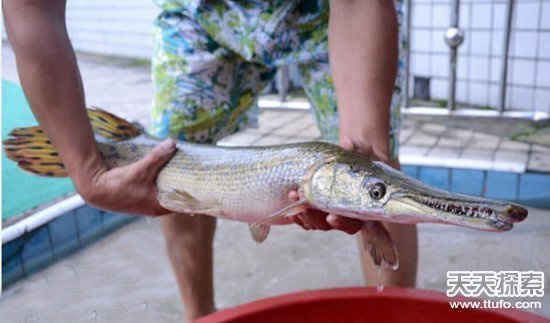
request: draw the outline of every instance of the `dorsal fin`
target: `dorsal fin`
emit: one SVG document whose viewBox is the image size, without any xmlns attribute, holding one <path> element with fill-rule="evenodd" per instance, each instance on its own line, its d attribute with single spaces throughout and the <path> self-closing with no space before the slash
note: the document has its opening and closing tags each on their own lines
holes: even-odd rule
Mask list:
<svg viewBox="0 0 550 323">
<path fill-rule="evenodd" d="M 104 110 L 94 107 L 88 108 L 88 115 L 95 133 L 107 139 L 115 141 L 122 141 L 134 138 L 143 133 L 142 129 L 138 126 L 131 123 Z"/>
</svg>

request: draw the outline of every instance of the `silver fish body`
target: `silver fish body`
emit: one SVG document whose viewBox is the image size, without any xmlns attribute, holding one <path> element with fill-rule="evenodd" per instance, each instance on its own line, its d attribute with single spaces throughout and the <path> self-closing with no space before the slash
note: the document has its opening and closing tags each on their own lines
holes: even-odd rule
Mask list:
<svg viewBox="0 0 550 323">
<path fill-rule="evenodd" d="M 378 162 L 372 162 L 362 155 L 344 150 L 337 146 L 321 142 L 311 142 L 265 147 L 220 147 L 179 142 L 177 153 L 158 175 L 157 182 L 160 204 L 175 212 L 202 213 L 250 223 L 261 221 L 289 205 L 288 194 L 291 190 L 298 190 L 302 201 L 301 208 L 312 208 L 362 220 L 374 220 L 405 223 L 431 222 L 452 224 L 484 230 L 503 231 L 511 229 L 513 223 L 523 220 L 527 214 L 526 210 L 512 203 L 492 200 L 452 193 L 434 188 Z M 102 143 L 99 147 L 107 163 L 113 167 L 128 164 L 141 158 L 159 142 L 145 135 L 132 140 L 116 143 Z M 284 217 L 278 217 L 276 221 L 268 224 L 288 223 Z"/>
</svg>

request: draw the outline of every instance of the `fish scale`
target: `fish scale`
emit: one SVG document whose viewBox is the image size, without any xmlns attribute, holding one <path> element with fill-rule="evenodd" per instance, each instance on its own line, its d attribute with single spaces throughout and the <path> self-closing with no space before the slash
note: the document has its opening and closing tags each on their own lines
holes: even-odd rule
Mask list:
<svg viewBox="0 0 550 323">
<path fill-rule="evenodd" d="M 159 191 L 169 191 L 173 190 L 184 191 L 199 201 L 205 204 L 217 204 L 223 212 L 223 217 L 251 223 L 258 221 L 289 204 L 287 195 L 290 190 L 299 188 L 304 180 L 307 169 L 314 163 L 328 154 L 331 149 L 323 143 L 307 143 L 309 144 L 278 146 L 269 149 L 253 148 L 244 148 L 198 147 L 193 144 L 178 144 L 178 150 L 173 158 L 161 171 L 157 178 L 157 184 Z M 139 159 L 144 156 L 147 150 L 143 150 L 134 156 L 128 156 L 128 150 L 122 147 L 116 154 L 126 157 L 124 161 L 118 160 L 116 164 L 128 164 Z M 138 139 L 142 145 L 145 144 L 151 147 L 158 142 L 154 141 L 146 144 L 143 139 Z"/>
</svg>

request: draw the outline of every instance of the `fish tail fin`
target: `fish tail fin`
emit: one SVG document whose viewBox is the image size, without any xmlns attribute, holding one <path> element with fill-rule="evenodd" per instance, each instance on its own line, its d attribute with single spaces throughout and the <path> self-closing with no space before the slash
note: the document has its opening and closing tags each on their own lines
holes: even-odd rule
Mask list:
<svg viewBox="0 0 550 323">
<path fill-rule="evenodd" d="M 10 132 L 7 139 L 3 141 L 5 151 L 8 158 L 17 163 L 20 168 L 36 175 L 51 177 L 64 177 L 68 176 L 62 161 L 58 153 L 40 126 L 32 126 L 34 127 L 16 128 Z M 128 140 L 138 136 L 143 133 L 142 128 L 103 110 L 98 108 L 88 108 L 88 115 L 91 122 L 94 133 L 108 140 L 119 141 Z"/>
<path fill-rule="evenodd" d="M 139 125 L 133 124 L 124 119 L 99 108 L 93 107 L 87 109 L 89 118 L 93 128 L 94 133 L 108 140 L 119 141 L 125 141 L 136 137 L 142 134 L 143 130 Z"/>
<path fill-rule="evenodd" d="M 9 138 L 3 141 L 4 149 L 8 158 L 17 163 L 19 167 L 26 171 L 30 172 L 37 175 L 49 177 L 64 177 L 68 176 L 64 166 L 58 153 L 42 130 L 38 125 L 33 127 L 17 128 L 9 132 Z"/>
</svg>

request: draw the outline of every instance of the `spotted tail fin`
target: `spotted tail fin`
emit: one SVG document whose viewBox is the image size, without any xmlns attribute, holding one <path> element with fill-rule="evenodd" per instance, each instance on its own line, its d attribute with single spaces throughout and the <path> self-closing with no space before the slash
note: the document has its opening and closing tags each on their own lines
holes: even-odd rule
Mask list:
<svg viewBox="0 0 550 323">
<path fill-rule="evenodd" d="M 25 128 L 16 128 L 9 133 L 9 138 L 3 141 L 4 149 L 8 158 L 16 162 L 20 168 L 37 175 L 52 177 L 66 177 L 67 175 L 63 164 L 57 152 L 47 137 L 39 126 Z"/>
<path fill-rule="evenodd" d="M 9 133 L 9 138 L 3 141 L 5 151 L 8 158 L 16 162 L 20 168 L 37 175 L 51 177 L 64 177 L 68 176 L 60 157 L 57 152 L 40 126 L 23 128 L 16 128 Z M 140 135 L 143 131 L 140 127 L 133 124 L 101 109 L 93 108 L 87 110 L 94 132 L 108 140 L 119 141 L 128 140 Z"/>
</svg>

